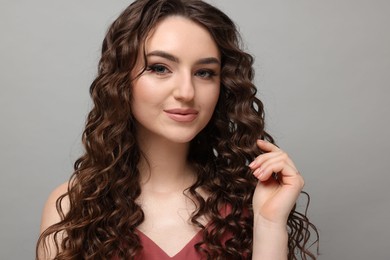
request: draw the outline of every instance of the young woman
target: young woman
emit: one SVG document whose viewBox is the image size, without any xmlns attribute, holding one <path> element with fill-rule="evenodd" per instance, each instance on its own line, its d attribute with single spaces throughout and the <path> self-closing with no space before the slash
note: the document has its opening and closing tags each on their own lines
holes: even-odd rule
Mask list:
<svg viewBox="0 0 390 260">
<path fill-rule="evenodd" d="M 200 0 L 139 0 L 132 3 L 111 26 L 104 40 L 98 74 L 90 89 L 94 105 L 88 117 L 83 137 L 85 154 L 75 162 L 75 170 L 69 182 L 59 187 L 50 195 L 43 213 L 41 228 L 42 232 L 37 245 L 37 259 L 281 259 L 316 258 L 307 248 L 310 234 L 309 228 L 315 228 L 304 215 L 295 211 L 295 202 L 301 192 L 304 181 L 288 155 L 273 144 L 273 139 L 264 129 L 263 105 L 255 95 L 257 90 L 253 84 L 252 57 L 240 49 L 239 36 L 233 22 L 219 10 Z"/>
</svg>

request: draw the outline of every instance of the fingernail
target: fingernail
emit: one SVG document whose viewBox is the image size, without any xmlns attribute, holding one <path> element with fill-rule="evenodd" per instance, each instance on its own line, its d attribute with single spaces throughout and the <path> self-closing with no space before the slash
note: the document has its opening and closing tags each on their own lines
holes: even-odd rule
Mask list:
<svg viewBox="0 0 390 260">
<path fill-rule="evenodd" d="M 255 163 L 254 161 L 252 162 L 247 166 L 251 168 L 252 167 L 256 164 Z"/>
<path fill-rule="evenodd" d="M 261 170 L 258 176 L 259 180 L 264 174 L 264 172 L 265 171 Z"/>
<path fill-rule="evenodd" d="M 261 178 L 260 177 L 262 174 L 263 173 L 260 169 L 256 169 L 253 173 L 253 175 L 257 177 L 257 178 Z"/>
</svg>

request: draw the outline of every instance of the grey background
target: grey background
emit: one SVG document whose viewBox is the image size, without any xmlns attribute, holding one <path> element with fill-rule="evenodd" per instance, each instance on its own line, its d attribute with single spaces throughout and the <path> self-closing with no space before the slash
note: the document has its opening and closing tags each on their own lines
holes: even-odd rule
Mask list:
<svg viewBox="0 0 390 260">
<path fill-rule="evenodd" d="M 213 2 L 231 16 L 238 24 L 248 50 L 256 57 L 257 82 L 260 97 L 265 102 L 269 130 L 284 149 L 291 154 L 306 180 L 306 189 L 311 195 L 310 216 L 321 232 L 321 259 L 390 259 L 389 195 L 390 125 L 388 113 L 390 109 L 390 37 L 389 33 L 390 15 L 390 0 L 328 0 L 324 1 L 302 0 L 245 0 L 214 0 Z M 72 171 L 72 164 L 81 152 L 80 139 L 85 118 L 90 106 L 88 88 L 95 74 L 102 39 L 108 25 L 130 1 L 77 0 L 60 1 L 46 0 L 0 0 L 0 117 L 1 121 L 0 136 L 0 259 L 33 259 L 35 244 L 38 234 L 41 211 L 47 196 L 54 187 L 67 180 Z"/>
</svg>

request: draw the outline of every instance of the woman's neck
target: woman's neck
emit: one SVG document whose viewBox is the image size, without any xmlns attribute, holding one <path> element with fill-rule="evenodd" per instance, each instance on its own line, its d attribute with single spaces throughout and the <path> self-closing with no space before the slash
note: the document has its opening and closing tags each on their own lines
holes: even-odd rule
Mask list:
<svg viewBox="0 0 390 260">
<path fill-rule="evenodd" d="M 140 148 L 146 158 L 141 158 L 139 166 L 139 169 L 141 177 L 141 185 L 143 189 L 152 190 L 158 192 L 166 193 L 179 191 L 181 192 L 192 184 L 195 180 L 195 174 L 187 159 L 189 147 L 189 143 L 174 143 L 162 138 L 143 138 L 139 140 Z"/>
</svg>

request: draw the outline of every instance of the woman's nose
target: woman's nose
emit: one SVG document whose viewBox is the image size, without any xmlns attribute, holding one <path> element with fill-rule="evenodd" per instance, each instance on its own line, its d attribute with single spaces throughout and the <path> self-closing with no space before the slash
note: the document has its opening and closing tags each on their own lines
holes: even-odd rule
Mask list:
<svg viewBox="0 0 390 260">
<path fill-rule="evenodd" d="M 179 77 L 178 77 L 175 88 L 173 94 L 175 99 L 185 102 L 188 102 L 193 100 L 195 93 L 195 87 L 192 76 L 190 73 L 186 73 L 186 74 Z"/>
</svg>

